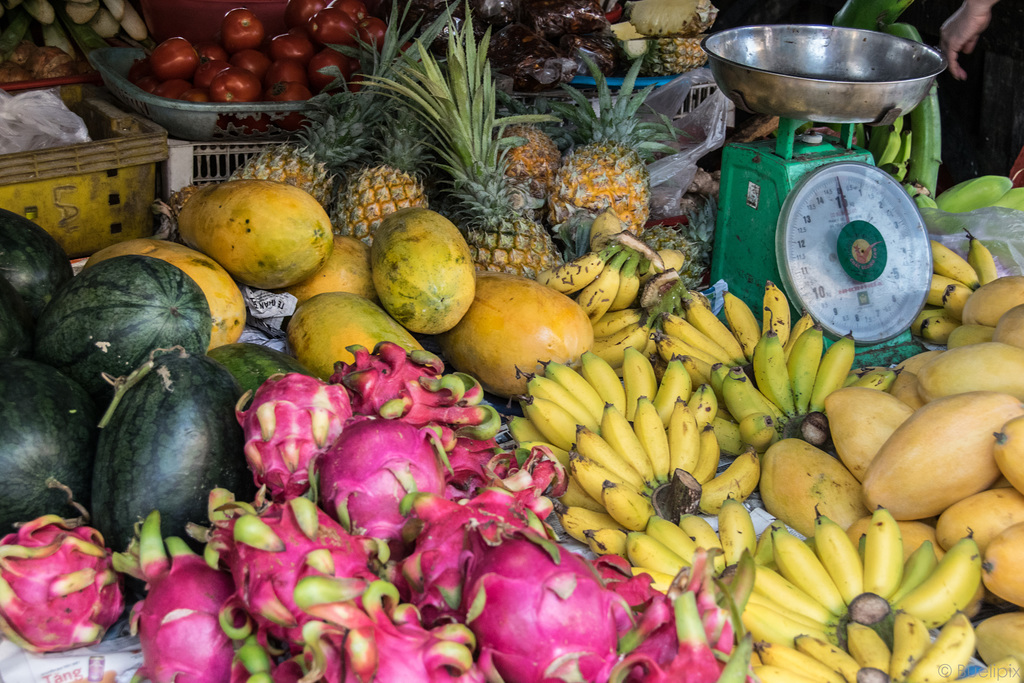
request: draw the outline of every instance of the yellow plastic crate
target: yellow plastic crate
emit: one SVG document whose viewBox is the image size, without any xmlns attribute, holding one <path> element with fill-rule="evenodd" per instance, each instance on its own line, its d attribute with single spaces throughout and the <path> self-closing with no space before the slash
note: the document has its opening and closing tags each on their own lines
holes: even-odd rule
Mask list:
<svg viewBox="0 0 1024 683">
<path fill-rule="evenodd" d="M 168 158 L 167 133 L 162 127 L 137 115 L 127 113 L 117 108 L 100 87 L 75 85 L 63 87 L 60 94 L 69 108 L 83 118 L 89 131 L 91 142 L 0 156 L 0 207 L 21 214 L 34 221 L 54 236 L 71 258 L 84 257 L 113 243 L 154 234 L 154 220 L 151 208 L 156 196 L 157 165 Z"/>
</svg>

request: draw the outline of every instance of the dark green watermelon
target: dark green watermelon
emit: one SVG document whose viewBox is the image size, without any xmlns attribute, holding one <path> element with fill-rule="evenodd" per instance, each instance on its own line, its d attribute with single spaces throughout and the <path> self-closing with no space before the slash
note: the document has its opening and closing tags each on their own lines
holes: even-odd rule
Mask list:
<svg viewBox="0 0 1024 683">
<path fill-rule="evenodd" d="M 28 521 L 45 514 L 55 514 L 65 517 L 77 517 L 79 513 L 67 501 L 69 495 L 63 490 L 49 486 L 49 482 L 58 482 L 70 489 L 76 502 L 89 506 L 99 410 L 87 392 L 73 380 L 49 365 L 25 358 L 0 359 L 0 496 L 0 536 L 13 531 L 13 523 Z"/>
<path fill-rule="evenodd" d="M 68 255 L 57 241 L 43 228 L 25 217 L 5 209 L 0 209 L 0 272 L 21 296 L 33 318 L 38 317 L 57 289 L 73 277 L 73 271 Z"/>
<path fill-rule="evenodd" d="M 202 354 L 192 355 L 179 350 L 156 353 L 151 368 L 134 385 L 127 385 L 110 406 L 98 438 L 92 489 L 92 523 L 103 535 L 109 547 L 117 551 L 125 550 L 133 535 L 135 523 L 145 518 L 154 509 L 160 510 L 162 534 L 185 538 L 187 523 L 208 524 L 208 492 L 219 486 L 235 492 L 239 500 L 252 500 L 255 486 L 243 452 L 243 433 L 233 409 L 242 392 L 233 376 L 222 365 Z"/>
<path fill-rule="evenodd" d="M 0 358 L 19 357 L 29 357 L 33 342 L 33 331 L 34 321 L 21 296 L 5 278 L 0 274 Z"/>
<path fill-rule="evenodd" d="M 112 397 L 112 390 L 102 373 L 114 378 L 126 375 L 145 361 L 154 349 L 179 345 L 192 354 L 205 354 L 212 332 L 212 318 L 206 297 L 199 285 L 180 269 L 163 260 L 141 255 L 123 255 L 104 260 L 82 271 L 58 291 L 37 320 L 34 357 L 61 370 L 73 378 L 102 403 Z"/>
<path fill-rule="evenodd" d="M 235 377 L 244 392 L 250 391 L 254 393 L 257 388 L 272 375 L 279 373 L 300 373 L 312 376 L 317 376 L 294 357 L 271 347 L 251 342 L 237 342 L 218 346 L 208 350 L 207 355 L 225 366 Z"/>
</svg>

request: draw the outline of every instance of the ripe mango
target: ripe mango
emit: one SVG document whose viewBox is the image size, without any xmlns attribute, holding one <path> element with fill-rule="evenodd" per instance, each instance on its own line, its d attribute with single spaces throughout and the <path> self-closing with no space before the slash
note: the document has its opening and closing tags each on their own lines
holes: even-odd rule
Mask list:
<svg viewBox="0 0 1024 683">
<path fill-rule="evenodd" d="M 987 665 L 1011 655 L 1019 662 L 1024 662 L 1024 612 L 1018 611 L 1000 613 L 986 618 L 975 624 L 976 644 L 978 655 Z"/>
<path fill-rule="evenodd" d="M 847 468 L 858 480 L 862 480 L 868 466 L 882 445 L 897 427 L 913 414 L 914 409 L 895 396 L 879 390 L 865 387 L 845 387 L 830 393 L 825 400 L 825 410 L 828 417 L 832 440 L 838 455 Z"/>
<path fill-rule="evenodd" d="M 979 492 L 956 502 L 939 515 L 935 529 L 935 533 L 942 548 L 948 549 L 964 536 L 971 535 L 983 553 L 992 539 L 1005 528 L 1024 521 L 1024 495 L 1012 488 L 995 488 Z"/>
<path fill-rule="evenodd" d="M 991 340 L 1024 348 L 1024 304 L 1020 304 L 1006 311 L 998 320 Z"/>
<path fill-rule="evenodd" d="M 998 342 L 983 342 L 950 349 L 926 363 L 916 371 L 918 382 L 918 393 L 925 402 L 941 397 L 972 391 L 991 391 L 1010 394 L 1024 401 L 1024 348 Z"/>
<path fill-rule="evenodd" d="M 983 581 L 986 588 L 998 597 L 1020 607 L 1024 605 L 1024 572 L 1020 572 L 1024 558 L 1024 522 L 1008 527 L 991 539 L 983 555 L 982 572 Z"/>
<path fill-rule="evenodd" d="M 962 314 L 962 322 L 966 324 L 980 324 L 992 326 L 996 326 L 1001 316 L 1010 309 L 1024 303 L 1024 276 L 1013 275 L 1000 277 L 980 287 L 972 293 L 965 304 Z"/>
</svg>

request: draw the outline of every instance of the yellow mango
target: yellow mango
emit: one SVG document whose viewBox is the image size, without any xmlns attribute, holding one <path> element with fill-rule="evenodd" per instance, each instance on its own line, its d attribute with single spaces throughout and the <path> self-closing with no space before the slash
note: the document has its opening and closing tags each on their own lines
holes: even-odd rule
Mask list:
<svg viewBox="0 0 1024 683">
<path fill-rule="evenodd" d="M 982 575 L 985 587 L 998 597 L 1020 607 L 1024 605 L 1024 573 L 1020 570 L 1024 562 L 1024 522 L 1008 527 L 992 538 L 983 554 Z"/>
<path fill-rule="evenodd" d="M 981 620 L 975 626 L 977 652 L 983 662 L 990 664 L 1006 657 L 1013 657 L 1019 662 L 1024 663 L 1024 613 L 1019 610 L 997 614 Z"/>
<path fill-rule="evenodd" d="M 762 457 L 761 477 L 759 487 L 761 498 L 768 512 L 805 536 L 813 536 L 816 513 L 822 514 L 845 528 L 869 512 L 862 502 L 860 483 L 839 460 L 801 439 L 787 438 L 779 441 L 769 447 Z"/>
<path fill-rule="evenodd" d="M 949 349 L 985 342 L 992 341 L 995 331 L 995 327 L 977 324 L 962 324 L 953 330 L 948 337 L 946 345 Z"/>
<path fill-rule="evenodd" d="M 1024 303 L 1024 276 L 1013 275 L 1000 277 L 978 288 L 969 296 L 962 313 L 962 322 L 966 324 L 980 324 L 992 326 L 996 326 L 1001 316 L 1010 309 Z"/>
<path fill-rule="evenodd" d="M 903 542 L 903 553 L 905 561 L 924 541 L 930 541 L 937 558 L 941 559 L 946 550 L 939 545 L 934 526 L 923 521 L 913 520 L 897 520 L 897 524 L 900 530 Z M 870 514 L 859 519 L 847 528 L 847 533 L 855 545 L 859 546 L 861 537 L 865 535 L 873 519 Z"/>
<path fill-rule="evenodd" d="M 1021 304 L 1007 310 L 998 320 L 991 340 L 1020 347 L 1024 347 L 1024 304 Z"/>
<path fill-rule="evenodd" d="M 1001 475 L 993 455 L 994 434 L 1011 418 L 1024 414 L 1024 407 L 1016 397 L 1004 393 L 976 391 L 939 398 L 927 403 L 899 426 L 882 446 L 869 466 L 863 481 L 864 501 L 870 510 L 880 506 L 887 507 L 896 519 L 921 519 L 939 514 L 957 501 L 991 486 Z"/>
<path fill-rule="evenodd" d="M 858 480 L 862 480 L 868 466 L 881 446 L 898 426 L 913 414 L 914 410 L 900 399 L 888 393 L 865 387 L 846 387 L 830 393 L 825 400 L 825 410 L 828 417 L 832 440 L 838 455 L 847 468 Z"/>
<path fill-rule="evenodd" d="M 1024 401 L 1024 348 L 998 342 L 984 342 L 950 349 L 926 363 L 916 373 L 919 385 L 918 391 L 922 399 L 928 402 L 940 397 L 972 391 L 991 391 L 1010 394 Z"/>
<path fill-rule="evenodd" d="M 995 443 L 993 447 L 993 456 L 998 467 L 1003 476 L 1017 491 L 1024 493 L 1024 419 L 1015 417 L 1006 422 L 995 435 Z"/>
<path fill-rule="evenodd" d="M 920 396 L 918 392 L 919 383 L 916 374 L 907 370 L 901 370 L 889 389 L 889 393 L 893 396 L 899 399 L 908 406 L 915 410 L 923 406 L 925 402 Z"/>
<path fill-rule="evenodd" d="M 939 543 L 944 549 L 948 549 L 963 537 L 971 535 L 983 553 L 991 540 L 1004 529 L 1017 523 L 1024 522 L 1024 495 L 1012 488 L 996 488 L 985 490 L 967 497 L 953 504 L 940 514 L 936 523 L 935 532 Z"/>
<path fill-rule="evenodd" d="M 918 353 L 905 359 L 895 366 L 902 372 L 906 372 L 916 374 L 919 368 L 935 357 L 943 353 L 943 349 L 933 349 Z"/>
</svg>

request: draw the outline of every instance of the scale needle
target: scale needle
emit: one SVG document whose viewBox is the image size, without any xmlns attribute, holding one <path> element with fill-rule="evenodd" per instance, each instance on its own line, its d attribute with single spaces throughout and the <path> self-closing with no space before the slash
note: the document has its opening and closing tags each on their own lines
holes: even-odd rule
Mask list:
<svg viewBox="0 0 1024 683">
<path fill-rule="evenodd" d="M 850 223 L 850 219 L 848 207 L 848 203 L 846 198 L 839 178 L 836 176 L 836 183 L 838 191 L 838 202 L 846 223 Z"/>
</svg>

